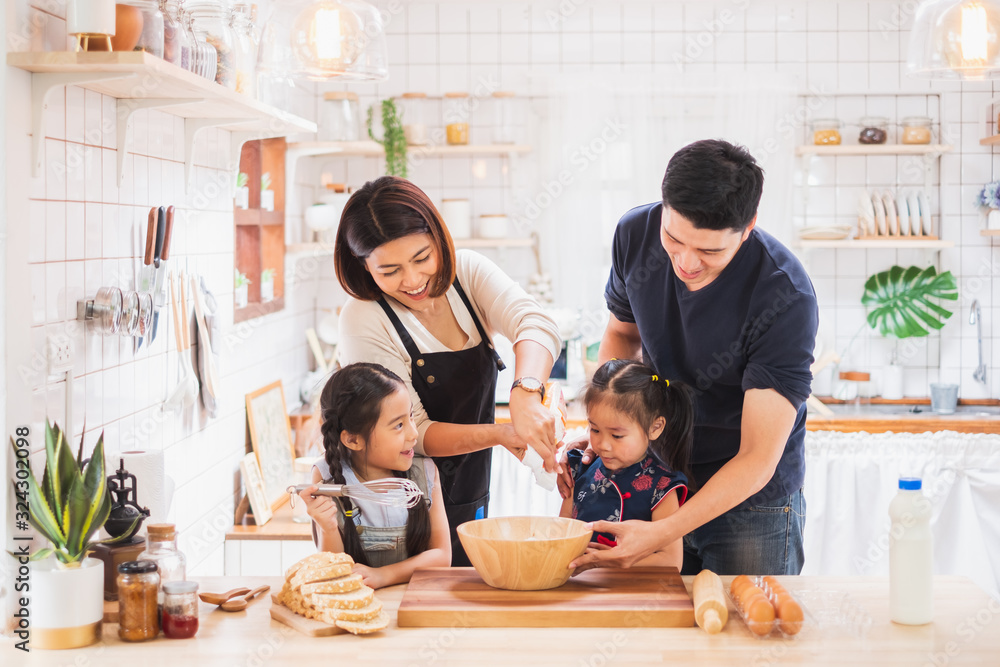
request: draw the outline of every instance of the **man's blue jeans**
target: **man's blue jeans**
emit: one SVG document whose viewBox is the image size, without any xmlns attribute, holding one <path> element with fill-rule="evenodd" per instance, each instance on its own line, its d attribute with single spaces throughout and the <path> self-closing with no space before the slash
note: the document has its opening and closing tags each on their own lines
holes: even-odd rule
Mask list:
<svg viewBox="0 0 1000 667">
<path fill-rule="evenodd" d="M 746 501 L 684 536 L 684 555 L 683 574 L 696 574 L 702 569 L 708 569 L 720 575 L 748 574 L 753 575 L 800 575 L 804 560 L 803 547 L 803 531 L 806 513 L 805 501 L 801 489 L 792 494 L 757 506 Z"/>
</svg>

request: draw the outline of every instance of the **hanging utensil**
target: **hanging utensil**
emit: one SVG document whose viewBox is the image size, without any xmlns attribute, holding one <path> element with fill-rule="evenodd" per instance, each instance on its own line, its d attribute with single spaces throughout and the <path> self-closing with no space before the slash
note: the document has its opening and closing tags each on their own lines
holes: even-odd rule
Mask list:
<svg viewBox="0 0 1000 667">
<path fill-rule="evenodd" d="M 194 275 L 191 275 L 191 281 L 192 299 L 194 303 L 196 319 L 195 323 L 198 337 L 198 374 L 201 381 L 201 397 L 206 408 L 210 413 L 214 413 L 216 406 L 215 400 L 217 383 L 217 378 L 214 366 L 213 354 L 200 291 Z"/>
<path fill-rule="evenodd" d="M 153 324 L 151 330 L 150 345 L 155 338 L 157 331 L 159 309 L 166 303 L 166 291 L 164 279 L 166 268 L 165 262 L 169 256 L 169 252 L 174 216 L 174 206 L 166 207 L 159 207 L 158 211 L 161 229 L 157 231 L 157 250 L 154 258 L 155 274 L 155 280 L 153 288 L 154 306 Z"/>
<path fill-rule="evenodd" d="M 154 263 L 158 220 L 158 209 L 154 207 L 150 209 L 148 216 L 143 263 L 136 284 L 136 288 L 139 293 L 151 293 L 154 285 L 155 273 Z M 134 352 L 138 352 L 143 342 L 143 336 L 137 336 L 134 346 Z M 154 326 L 150 333 L 156 328 Z"/>
<path fill-rule="evenodd" d="M 356 484 L 301 484 L 289 486 L 286 490 L 290 495 L 290 502 L 293 508 L 297 494 L 315 485 L 316 490 L 311 496 L 345 497 L 372 502 L 376 504 L 409 508 L 415 506 L 420 500 L 423 494 L 417 485 L 411 480 L 404 478 L 387 478 Z"/>
</svg>

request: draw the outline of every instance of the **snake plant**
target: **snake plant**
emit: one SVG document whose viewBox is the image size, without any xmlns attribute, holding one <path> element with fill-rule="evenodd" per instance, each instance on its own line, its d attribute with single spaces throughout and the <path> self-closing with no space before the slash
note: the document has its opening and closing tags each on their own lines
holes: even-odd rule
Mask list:
<svg viewBox="0 0 1000 667">
<path fill-rule="evenodd" d="M 40 485 L 28 466 L 27 491 L 28 516 L 30 524 L 52 543 L 52 547 L 39 550 L 31 556 L 31 560 L 38 560 L 54 554 L 62 568 L 77 568 L 96 544 L 118 542 L 122 537 L 105 540 L 91 540 L 92 536 L 103 526 L 109 515 L 112 504 L 105 473 L 103 433 L 99 439 L 91 457 L 85 466 L 81 465 L 83 450 L 82 438 L 79 452 L 75 460 L 59 426 L 46 423 L 45 439 L 46 453 L 45 471 Z M 24 487 L 15 485 L 18 490 Z"/>
<path fill-rule="evenodd" d="M 401 119 L 395 102 L 391 99 L 381 101 L 381 110 L 383 129 L 383 140 L 378 140 L 372 128 L 374 117 L 374 105 L 368 108 L 366 125 L 369 137 L 374 141 L 382 145 L 385 153 L 386 165 L 386 174 L 406 178 L 407 174 L 407 144 Z"/>
<path fill-rule="evenodd" d="M 893 266 L 888 270 L 875 274 L 868 278 L 861 301 L 869 310 L 867 317 L 868 324 L 883 336 L 901 338 L 928 336 L 928 328 L 940 330 L 953 313 L 939 305 L 941 300 L 958 300 L 957 283 L 949 270 L 938 275 L 933 265 L 922 269 L 914 265 L 905 269 L 899 266 Z"/>
</svg>

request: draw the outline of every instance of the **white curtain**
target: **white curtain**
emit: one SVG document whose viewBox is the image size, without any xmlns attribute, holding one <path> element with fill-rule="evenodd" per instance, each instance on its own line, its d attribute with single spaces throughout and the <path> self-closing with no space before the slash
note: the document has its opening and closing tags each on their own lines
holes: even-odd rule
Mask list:
<svg viewBox="0 0 1000 667">
<path fill-rule="evenodd" d="M 807 433 L 805 494 L 807 505 L 804 575 L 888 575 L 889 502 L 896 495 L 899 476 L 919 476 L 923 481 L 923 493 L 932 501 L 935 573 L 968 576 L 982 588 L 1000 599 L 1000 436 L 943 432 L 916 434 L 885 434 L 814 432 Z"/>
</svg>

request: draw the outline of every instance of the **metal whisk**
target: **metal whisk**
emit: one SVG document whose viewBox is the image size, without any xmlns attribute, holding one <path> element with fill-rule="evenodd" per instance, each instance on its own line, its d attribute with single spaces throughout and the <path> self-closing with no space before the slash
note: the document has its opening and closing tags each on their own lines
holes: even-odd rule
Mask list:
<svg viewBox="0 0 1000 667">
<path fill-rule="evenodd" d="M 292 485 L 287 488 L 292 506 L 298 493 L 313 486 L 318 488 L 312 495 L 316 496 L 345 497 L 372 502 L 377 504 L 409 508 L 415 506 L 419 502 L 423 494 L 419 487 L 411 480 L 403 478 L 385 478 L 357 484 L 302 484 Z"/>
</svg>

